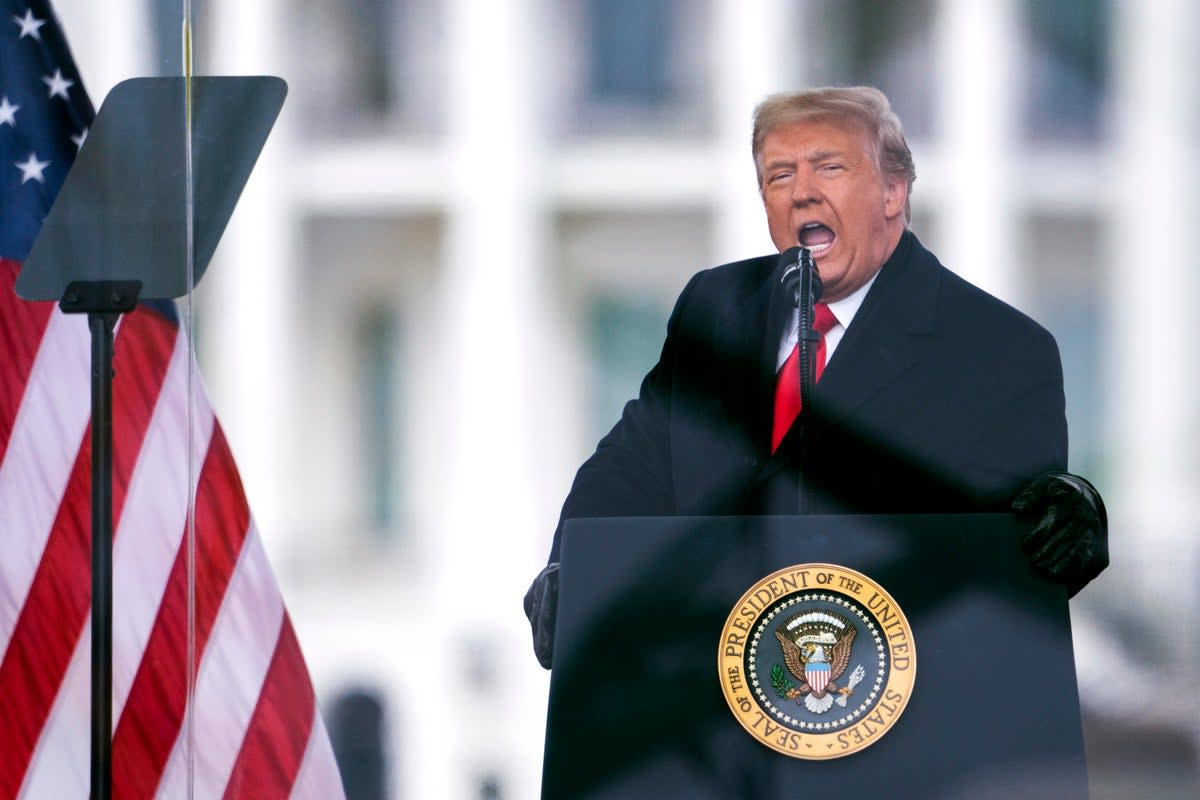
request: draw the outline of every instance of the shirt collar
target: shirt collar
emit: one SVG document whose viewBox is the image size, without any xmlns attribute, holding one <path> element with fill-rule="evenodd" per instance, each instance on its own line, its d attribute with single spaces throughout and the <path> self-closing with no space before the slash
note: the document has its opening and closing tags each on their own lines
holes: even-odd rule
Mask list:
<svg viewBox="0 0 1200 800">
<path fill-rule="evenodd" d="M 834 351 L 841 340 L 843 334 L 850 324 L 864 301 L 866 296 L 881 270 L 879 270 L 861 287 L 847 297 L 827 304 L 838 323 L 825 337 L 827 359 L 831 359 Z M 776 362 L 776 370 L 782 365 L 796 345 L 798 338 L 799 316 L 797 311 L 793 311 L 790 315 L 781 340 Z"/>
<path fill-rule="evenodd" d="M 839 300 L 827 304 L 842 327 L 847 329 L 863 303 L 868 292 L 878 276 L 880 270 L 877 270 L 865 284 L 848 296 Z"/>
<path fill-rule="evenodd" d="M 840 327 L 844 329 L 848 327 L 864 301 L 867 294 L 878 276 L 878 270 L 866 283 L 850 295 L 839 300 L 827 304 L 837 320 Z M 789 345 L 788 352 L 790 352 L 790 346 L 796 343 L 798 336 L 798 315 L 794 313 L 790 315 L 788 324 L 784 334 L 783 341 Z"/>
</svg>

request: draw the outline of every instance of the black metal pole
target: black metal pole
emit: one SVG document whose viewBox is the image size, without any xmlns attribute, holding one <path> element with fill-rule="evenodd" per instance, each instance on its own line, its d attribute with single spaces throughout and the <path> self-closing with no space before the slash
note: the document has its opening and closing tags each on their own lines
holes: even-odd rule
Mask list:
<svg viewBox="0 0 1200 800">
<path fill-rule="evenodd" d="M 112 566 L 113 536 L 112 481 L 112 393 L 114 329 L 119 313 L 95 312 L 88 315 L 91 339 L 92 383 L 92 433 L 91 437 L 92 481 L 92 575 L 91 800 L 110 800 L 112 792 L 112 609 L 113 589 Z"/>
<path fill-rule="evenodd" d="M 87 313 L 91 338 L 91 528 L 92 642 L 91 685 L 91 800 L 109 800 L 112 796 L 112 697 L 113 563 L 112 457 L 113 453 L 112 404 L 114 333 L 120 314 L 134 309 L 142 286 L 141 281 L 72 281 L 67 287 L 59 306 L 64 313 Z"/>
<path fill-rule="evenodd" d="M 800 283 L 797 295 L 799 360 L 801 409 L 798 423 L 800 427 L 800 462 L 801 482 L 799 502 L 799 514 L 811 514 L 814 506 L 810 474 L 807 421 L 811 414 L 811 395 L 815 377 L 815 364 L 816 348 L 821 336 L 813 329 L 815 312 L 814 305 L 822 293 L 822 285 L 810 250 L 801 246 L 798 256 L 800 271 Z"/>
</svg>

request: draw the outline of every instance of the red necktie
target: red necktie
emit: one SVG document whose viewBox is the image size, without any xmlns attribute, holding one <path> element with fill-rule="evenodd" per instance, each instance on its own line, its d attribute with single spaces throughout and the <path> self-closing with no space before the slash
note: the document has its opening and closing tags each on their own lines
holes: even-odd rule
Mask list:
<svg viewBox="0 0 1200 800">
<path fill-rule="evenodd" d="M 800 411 L 801 407 L 801 399 L 799 369 L 799 347 L 797 343 L 777 374 L 772 435 L 772 454 L 776 450 Z M 813 328 L 820 336 L 815 355 L 815 370 L 814 381 L 819 381 L 826 363 L 826 346 L 825 335 L 839 322 L 825 303 L 815 303 Z"/>
</svg>

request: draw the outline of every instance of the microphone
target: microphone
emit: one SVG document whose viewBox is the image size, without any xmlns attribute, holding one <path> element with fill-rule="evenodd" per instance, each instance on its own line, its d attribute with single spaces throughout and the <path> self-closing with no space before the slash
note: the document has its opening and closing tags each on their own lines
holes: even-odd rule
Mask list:
<svg viewBox="0 0 1200 800">
<path fill-rule="evenodd" d="M 816 302 L 820 299 L 823 288 L 811 251 L 803 246 L 796 246 L 781 253 L 781 263 L 787 264 L 781 276 L 781 287 L 793 297 L 797 326 L 797 366 L 800 397 L 800 410 L 795 424 L 800 428 L 799 435 L 790 434 L 784 438 L 784 443 L 791 437 L 798 455 L 802 476 L 799 482 L 799 513 L 810 514 L 814 507 L 812 482 L 802 475 L 808 471 L 808 436 L 804 430 L 812 416 L 812 394 L 815 381 L 815 354 L 822 336 L 813 327 Z"/>
<path fill-rule="evenodd" d="M 787 264 L 781 277 L 781 284 L 787 294 L 791 295 L 795 306 L 800 307 L 804 292 L 804 279 L 806 272 L 809 279 L 809 289 L 812 303 L 819 301 L 823 291 L 823 287 L 810 249 L 798 246 L 784 251 L 780 257 L 780 261 Z"/>
</svg>

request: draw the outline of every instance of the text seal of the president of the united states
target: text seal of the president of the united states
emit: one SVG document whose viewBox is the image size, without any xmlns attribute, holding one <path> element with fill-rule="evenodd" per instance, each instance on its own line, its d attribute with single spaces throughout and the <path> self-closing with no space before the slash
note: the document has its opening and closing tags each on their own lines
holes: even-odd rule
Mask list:
<svg viewBox="0 0 1200 800">
<path fill-rule="evenodd" d="M 767 576 L 747 590 L 728 617 L 719 643 L 718 670 L 724 696 L 739 723 L 762 744 L 788 756 L 806 759 L 829 759 L 850 755 L 881 739 L 898 720 L 910 697 L 915 680 L 916 654 L 911 627 L 898 605 L 882 587 L 862 573 L 838 565 L 811 563 L 788 567 Z"/>
</svg>

